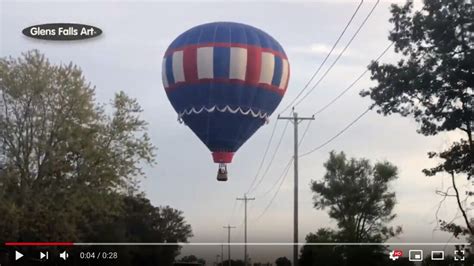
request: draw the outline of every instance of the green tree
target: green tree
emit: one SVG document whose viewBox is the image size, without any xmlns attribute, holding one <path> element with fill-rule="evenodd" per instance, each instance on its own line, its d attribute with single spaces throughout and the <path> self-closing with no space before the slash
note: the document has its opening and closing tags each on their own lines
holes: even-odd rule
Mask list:
<svg viewBox="0 0 474 266">
<path fill-rule="evenodd" d="M 464 226 L 442 221 L 442 229 L 452 232 L 456 236 L 474 232 L 460 198 L 455 177 L 471 178 L 474 173 L 474 147 L 472 135 L 474 124 L 473 94 L 474 52 L 474 15 L 472 1 L 459 0 L 447 1 L 426 0 L 422 9 L 414 12 L 412 1 L 408 1 L 404 6 L 392 5 L 391 11 L 393 28 L 388 37 L 395 45 L 395 51 L 403 57 L 395 64 L 380 64 L 374 61 L 369 67 L 372 74 L 372 79 L 378 82 L 376 86 L 361 92 L 362 97 L 368 96 L 373 100 L 378 112 L 384 115 L 399 114 L 403 116 L 412 116 L 419 124 L 418 133 L 428 136 L 454 131 L 462 132 L 463 137 L 456 141 L 446 150 L 439 152 L 431 152 L 427 155 L 431 158 L 437 157 L 442 162 L 434 168 L 422 170 L 428 177 L 444 171 L 450 175 L 458 206 L 464 218 Z"/>
<path fill-rule="evenodd" d="M 392 212 L 396 202 L 394 192 L 389 191 L 388 184 L 397 178 L 397 168 L 389 162 L 379 162 L 373 165 L 366 159 L 347 159 L 343 152 L 337 153 L 333 151 L 325 163 L 326 173 L 321 181 L 312 181 L 311 188 L 314 193 L 314 205 L 316 209 L 328 209 L 329 216 L 336 220 L 338 227 L 337 231 L 327 229 L 321 230 L 315 235 L 309 235 L 306 239 L 310 241 L 349 242 L 383 242 L 401 233 L 401 227 L 394 227 L 387 225 L 397 216 Z M 386 249 L 382 246 L 366 246 L 356 247 L 346 246 L 336 252 L 343 258 L 346 265 L 377 265 L 381 258 L 387 256 L 381 253 Z"/>
<path fill-rule="evenodd" d="M 280 257 L 275 260 L 275 262 L 276 266 L 290 266 L 292 265 L 290 260 L 286 257 Z"/>
<path fill-rule="evenodd" d="M 199 258 L 194 255 L 187 255 L 189 256 L 185 256 L 178 261 L 183 262 L 196 262 L 202 264 L 200 265 L 205 265 L 206 263 L 206 262 L 203 258 Z"/>
<path fill-rule="evenodd" d="M 343 265 L 343 259 L 340 246 L 332 246 L 324 245 L 320 246 L 314 245 L 304 245 L 301 250 L 301 254 L 299 260 L 299 265 L 306 266 L 314 266 L 318 265 L 325 266 L 336 266 Z M 315 233 L 309 233 L 306 237 L 306 243 L 335 243 L 339 241 L 338 233 L 333 230 L 328 228 L 321 228 Z"/>
<path fill-rule="evenodd" d="M 146 122 L 140 119 L 141 108 L 135 100 L 128 97 L 123 92 L 117 93 L 111 105 L 114 114 L 107 116 L 103 106 L 97 105 L 94 100 L 94 88 L 86 82 L 80 69 L 72 64 L 59 66 L 51 65 L 47 59 L 37 51 L 30 51 L 18 59 L 4 58 L 0 60 L 0 151 L 3 168 L 0 180 L 2 209 L 7 209 L 9 213 L 15 213 L 12 217 L 11 226 L 17 227 L 10 231 L 10 235 L 1 235 L 0 239 L 33 240 L 66 240 L 73 241 L 84 239 L 95 232 L 92 227 L 98 220 L 102 223 L 110 222 L 120 209 L 120 200 L 117 193 L 130 193 L 136 190 L 137 177 L 142 175 L 140 162 L 153 163 L 153 147 L 146 132 Z"/>
<path fill-rule="evenodd" d="M 245 264 L 243 260 L 233 260 L 231 259 L 229 264 L 229 260 L 224 260 L 222 264 L 220 263 L 217 264 L 221 266 L 223 265 L 226 266 L 230 265 L 235 266 L 245 266 Z"/>
<path fill-rule="evenodd" d="M 125 198 L 125 207 L 124 214 L 119 221 L 115 222 L 115 227 L 120 226 L 118 233 L 122 235 L 114 238 L 124 239 L 127 242 L 145 243 L 154 242 L 164 242 L 168 243 L 187 242 L 188 238 L 192 237 L 192 230 L 190 225 L 186 223 L 181 211 L 175 210 L 168 206 L 162 207 L 155 207 L 145 198 L 141 196 L 129 196 Z M 129 265 L 171 265 L 180 252 L 180 245 L 171 245 L 169 246 L 133 247 L 128 248 L 129 259 L 132 263 Z M 196 261 L 201 262 L 197 257 Z M 101 234 L 108 235 L 106 232 Z"/>
<path fill-rule="evenodd" d="M 154 165 L 154 148 L 147 134 L 147 123 L 139 117 L 142 110 L 137 101 L 121 92 L 117 93 L 109 106 L 100 105 L 95 102 L 94 89 L 85 79 L 80 69 L 71 63 L 67 65 L 53 65 L 41 54 L 36 50 L 25 53 L 19 58 L 0 58 L 0 214 L 0 242 L 13 241 L 137 242 L 186 242 L 192 235 L 191 226 L 185 222 L 182 212 L 169 207 L 154 207 L 138 190 L 138 182 L 143 175 L 141 168 L 143 163 Z M 122 265 L 171 265 L 179 251 L 179 245 L 153 248 L 121 248 Z"/>
</svg>

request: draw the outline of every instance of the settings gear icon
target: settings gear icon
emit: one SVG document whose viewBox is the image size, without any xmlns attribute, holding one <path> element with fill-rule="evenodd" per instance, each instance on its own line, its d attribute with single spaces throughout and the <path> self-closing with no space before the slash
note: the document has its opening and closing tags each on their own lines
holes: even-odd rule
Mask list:
<svg viewBox="0 0 474 266">
<path fill-rule="evenodd" d="M 391 250 L 393 251 L 389 252 L 389 258 L 393 261 L 394 261 L 400 258 L 402 255 L 403 254 L 401 250 Z"/>
</svg>

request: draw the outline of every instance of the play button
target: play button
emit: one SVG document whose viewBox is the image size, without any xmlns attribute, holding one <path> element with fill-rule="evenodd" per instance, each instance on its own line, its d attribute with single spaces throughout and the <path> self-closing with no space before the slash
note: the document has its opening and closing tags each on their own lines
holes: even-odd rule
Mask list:
<svg viewBox="0 0 474 266">
<path fill-rule="evenodd" d="M 18 260 L 24 256 L 23 254 L 17 251 L 15 251 L 15 260 Z"/>
</svg>

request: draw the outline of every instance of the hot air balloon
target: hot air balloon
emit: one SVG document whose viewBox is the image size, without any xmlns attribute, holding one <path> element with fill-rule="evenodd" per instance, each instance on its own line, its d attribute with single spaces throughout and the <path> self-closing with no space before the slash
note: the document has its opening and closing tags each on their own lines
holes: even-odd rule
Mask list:
<svg viewBox="0 0 474 266">
<path fill-rule="evenodd" d="M 179 35 L 170 45 L 164 55 L 162 63 L 162 80 L 168 98 L 178 115 L 178 120 L 188 126 L 195 134 L 211 151 L 214 162 L 219 164 L 217 180 L 222 181 L 227 181 L 227 168 L 226 164 L 231 163 L 234 154 L 267 120 L 279 104 L 287 89 L 290 71 L 287 57 L 281 45 L 271 36 L 259 29 L 245 24 L 229 22 L 216 22 L 196 26 Z"/>
</svg>

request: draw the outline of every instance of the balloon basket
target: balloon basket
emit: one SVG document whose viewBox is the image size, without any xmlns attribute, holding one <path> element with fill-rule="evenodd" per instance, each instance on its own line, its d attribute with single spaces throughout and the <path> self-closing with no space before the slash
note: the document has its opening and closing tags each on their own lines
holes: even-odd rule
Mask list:
<svg viewBox="0 0 474 266">
<path fill-rule="evenodd" d="M 217 176 L 217 180 L 223 182 L 227 181 L 228 179 L 228 174 L 226 164 L 221 163 L 219 166 Z"/>
</svg>

